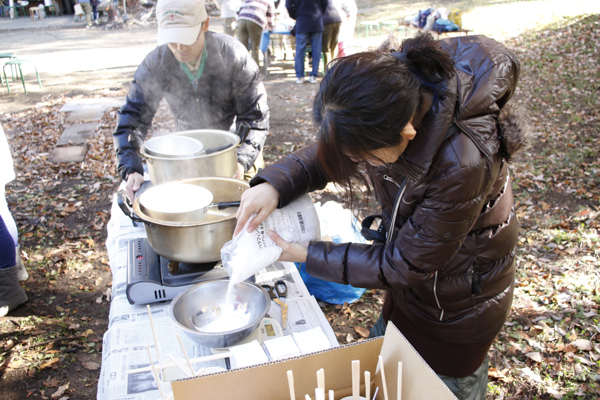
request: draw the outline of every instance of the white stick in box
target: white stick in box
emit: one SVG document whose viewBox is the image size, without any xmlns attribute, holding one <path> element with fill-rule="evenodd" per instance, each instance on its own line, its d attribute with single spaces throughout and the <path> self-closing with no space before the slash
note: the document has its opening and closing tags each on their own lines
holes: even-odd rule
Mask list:
<svg viewBox="0 0 600 400">
<path fill-rule="evenodd" d="M 360 394 L 360 360 L 353 360 L 352 363 L 352 396 L 353 400 L 359 400 Z"/>
<path fill-rule="evenodd" d="M 384 396 L 384 400 L 389 400 L 388 395 L 387 387 L 386 382 L 385 374 L 384 369 L 384 364 L 382 356 L 380 354 L 379 359 L 379 364 L 380 366 L 382 383 Z"/>
<path fill-rule="evenodd" d="M 370 381 L 371 383 L 370 373 L 369 371 L 365 371 L 364 373 L 365 387 L 365 399 L 367 400 L 371 400 L 370 397 Z"/>
<path fill-rule="evenodd" d="M 290 395 L 291 400 L 295 400 L 294 380 L 293 376 L 293 372 L 292 370 L 288 370 L 287 372 L 288 382 L 289 387 Z"/>
<path fill-rule="evenodd" d="M 325 382 L 324 369 L 322 368 L 317 371 L 317 382 L 318 388 L 325 390 Z"/>
<path fill-rule="evenodd" d="M 334 395 L 335 397 L 334 393 L 334 390 L 329 390 L 329 400 L 335 400 Z"/>
<path fill-rule="evenodd" d="M 325 392 L 323 388 L 315 388 L 315 399 L 318 400 L 325 400 Z"/>
<path fill-rule="evenodd" d="M 397 400 L 401 400 L 402 382 L 402 362 L 398 362 L 398 375 L 397 380 L 398 378 L 397 387 Z"/>
</svg>

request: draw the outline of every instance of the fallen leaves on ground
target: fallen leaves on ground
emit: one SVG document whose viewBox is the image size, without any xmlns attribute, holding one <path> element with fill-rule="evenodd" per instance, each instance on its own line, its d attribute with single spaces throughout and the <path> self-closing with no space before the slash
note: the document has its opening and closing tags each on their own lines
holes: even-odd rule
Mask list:
<svg viewBox="0 0 600 400">
<path fill-rule="evenodd" d="M 99 364 L 95 362 L 89 362 L 85 363 L 82 363 L 82 366 L 87 369 L 90 370 L 94 371 L 100 369 L 100 364 Z"/>
<path fill-rule="evenodd" d="M 68 383 L 64 385 L 59 387 L 57 391 L 52 394 L 51 397 L 53 399 L 57 399 L 61 397 L 69 387 L 69 383 Z"/>
</svg>

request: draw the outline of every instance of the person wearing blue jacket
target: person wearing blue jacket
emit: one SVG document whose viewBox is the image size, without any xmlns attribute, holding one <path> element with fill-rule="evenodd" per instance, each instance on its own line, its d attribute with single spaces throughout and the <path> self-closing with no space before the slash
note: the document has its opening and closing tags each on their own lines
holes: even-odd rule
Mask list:
<svg viewBox="0 0 600 400">
<path fill-rule="evenodd" d="M 286 0 L 286 8 L 290 17 L 296 21 L 295 28 L 296 43 L 295 70 L 297 79 L 295 83 L 304 83 L 304 64 L 306 48 L 309 42 L 312 50 L 312 70 L 309 76 L 309 83 L 317 83 L 317 78 L 319 75 L 320 56 L 322 51 L 322 40 L 324 27 L 323 22 L 323 16 L 328 4 L 328 0 Z"/>
</svg>

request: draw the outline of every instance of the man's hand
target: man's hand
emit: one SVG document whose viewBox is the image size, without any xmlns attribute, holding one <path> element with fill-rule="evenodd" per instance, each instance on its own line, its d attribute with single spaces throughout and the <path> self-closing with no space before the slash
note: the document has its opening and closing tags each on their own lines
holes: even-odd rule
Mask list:
<svg viewBox="0 0 600 400">
<path fill-rule="evenodd" d="M 138 191 L 140 187 L 143 183 L 144 179 L 142 175 L 136 172 L 129 174 L 126 185 L 126 192 L 132 204 L 134 200 L 134 192 Z"/>
<path fill-rule="evenodd" d="M 234 178 L 237 179 L 243 180 L 244 178 L 244 176 L 245 170 L 243 165 L 239 163 L 237 163 L 237 168 Z"/>
<path fill-rule="evenodd" d="M 291 243 L 287 242 L 280 237 L 275 231 L 272 230 L 268 232 L 269 236 L 277 245 L 283 249 L 283 251 L 278 261 L 285 261 L 296 262 L 301 263 L 306 262 L 307 256 L 307 247 L 304 246 L 298 243 Z"/>
<path fill-rule="evenodd" d="M 258 214 L 250 221 L 248 228 L 248 232 L 254 231 L 262 221 L 263 221 L 276 209 L 279 202 L 279 194 L 275 188 L 269 183 L 265 182 L 247 190 L 241 195 L 241 203 L 236 215 L 237 223 L 233 236 L 237 236 L 241 231 L 253 213 Z"/>
</svg>

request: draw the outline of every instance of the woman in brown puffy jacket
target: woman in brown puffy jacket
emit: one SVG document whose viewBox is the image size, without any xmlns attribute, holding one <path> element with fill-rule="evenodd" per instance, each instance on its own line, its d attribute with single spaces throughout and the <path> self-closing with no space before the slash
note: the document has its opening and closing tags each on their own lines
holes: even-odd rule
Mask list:
<svg viewBox="0 0 600 400">
<path fill-rule="evenodd" d="M 509 314 L 513 294 L 518 224 L 514 211 L 508 161 L 523 146 L 526 134 L 522 118 L 508 102 L 516 89 L 519 73 L 519 61 L 502 44 L 481 35 L 435 41 L 431 35 L 425 34 L 401 42 L 389 41 L 376 51 L 357 54 L 333 61 L 322 82 L 314 104 L 314 119 L 319 130 L 317 143 L 294 153 L 262 171 L 251 181 L 252 188 L 244 193 L 238 215 L 237 234 L 253 213 L 258 213 L 249 225 L 250 232 L 277 207 L 285 206 L 302 194 L 322 188 L 331 180 L 354 194 L 370 184 L 382 209 L 380 229 L 369 233 L 374 244 L 312 242 L 306 247 L 285 242 L 273 231 L 269 236 L 284 249 L 280 260 L 306 263 L 308 273 L 324 280 L 361 287 L 388 290 L 381 317 L 371 334 L 383 334 L 387 321 L 392 321 L 459 399 L 484 399 L 486 390 L 488 365 L 487 352 Z"/>
</svg>

